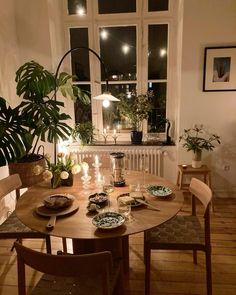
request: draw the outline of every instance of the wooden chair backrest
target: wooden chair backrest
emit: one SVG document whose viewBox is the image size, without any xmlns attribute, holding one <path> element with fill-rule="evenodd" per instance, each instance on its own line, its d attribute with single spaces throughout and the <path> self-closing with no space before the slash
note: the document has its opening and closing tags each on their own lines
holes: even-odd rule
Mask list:
<svg viewBox="0 0 236 295">
<path fill-rule="evenodd" d="M 18 174 L 14 174 L 0 180 L 0 199 L 1 199 L 9 193 L 15 190 L 20 188 L 22 184 L 20 177 Z"/>
<path fill-rule="evenodd" d="M 18 268 L 18 285 L 19 295 L 26 295 L 25 284 L 25 265 L 27 265 L 34 269 L 43 273 L 64 277 L 78 277 L 82 275 L 86 275 L 92 277 L 101 276 L 103 284 L 104 294 L 108 294 L 110 273 L 112 269 L 112 256 L 111 252 L 107 251 L 94 253 L 90 254 L 76 255 L 55 255 L 47 254 L 35 251 L 26 247 L 16 242 L 14 243 L 17 254 Z"/>
<path fill-rule="evenodd" d="M 200 200 L 200 201 L 203 205 L 205 208 L 205 212 L 208 206 L 211 201 L 212 197 L 212 192 L 208 185 L 196 178 L 192 178 L 190 183 L 189 190 L 196 198 Z"/>
</svg>

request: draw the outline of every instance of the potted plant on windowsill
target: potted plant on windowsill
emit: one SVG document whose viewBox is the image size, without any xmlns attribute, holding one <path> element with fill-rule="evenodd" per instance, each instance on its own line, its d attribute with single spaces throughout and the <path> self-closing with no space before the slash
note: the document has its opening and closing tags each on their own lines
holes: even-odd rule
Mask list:
<svg viewBox="0 0 236 295">
<path fill-rule="evenodd" d="M 72 131 L 72 135 L 73 139 L 77 141 L 78 140 L 82 146 L 86 145 L 91 144 L 94 142 L 95 132 L 95 128 L 91 121 L 89 121 L 85 122 L 77 123 Z"/>
<path fill-rule="evenodd" d="M 210 133 L 205 130 L 202 125 L 199 127 L 195 125 L 193 128 L 188 129 L 184 129 L 184 134 L 179 137 L 179 141 L 184 141 L 183 146 L 188 150 L 186 151 L 191 151 L 193 152 L 192 163 L 192 167 L 195 168 L 200 168 L 202 164 L 201 160 L 202 156 L 202 152 L 203 150 L 212 151 L 215 147 L 215 143 L 221 144 L 220 139 L 218 135 Z"/>
<path fill-rule="evenodd" d="M 30 173 L 22 177 L 23 188 L 34 184 L 34 183 L 43 180 L 40 174 L 36 180 L 32 170 L 35 164 L 43 165 L 44 159 L 42 155 L 37 155 L 38 146 L 40 141 L 46 141 L 52 143 L 58 142 L 59 139 L 65 140 L 71 135 L 71 127 L 65 122 L 71 117 L 67 114 L 62 112 L 60 108 L 64 107 L 64 103 L 60 101 L 56 101 L 54 96 L 56 91 L 60 90 L 63 96 L 68 96 L 75 100 L 78 97 L 86 103 L 90 103 L 88 96 L 70 82 L 72 76 L 64 72 L 61 73 L 55 82 L 53 73 L 46 70 L 36 62 L 32 61 L 26 63 L 19 68 L 16 73 L 17 95 L 22 96 L 22 102 L 15 108 L 8 107 L 4 98 L 0 98 L 0 124 L 1 128 L 0 135 L 0 167 L 9 164 L 9 174 L 18 173 L 17 168 L 20 172 L 25 173 L 25 163 L 30 163 Z"/>
<path fill-rule="evenodd" d="M 119 96 L 120 102 L 118 102 L 117 107 L 121 115 L 125 117 L 129 120 L 132 127 L 131 136 L 131 140 L 132 144 L 141 144 L 142 142 L 142 126 L 143 120 L 148 119 L 148 113 L 150 112 L 152 105 L 150 99 L 152 96 L 152 92 L 147 92 L 147 94 L 143 94 L 137 95 L 137 93 L 136 92 L 132 92 L 130 97 L 127 97 L 126 94 L 120 94 Z"/>
</svg>

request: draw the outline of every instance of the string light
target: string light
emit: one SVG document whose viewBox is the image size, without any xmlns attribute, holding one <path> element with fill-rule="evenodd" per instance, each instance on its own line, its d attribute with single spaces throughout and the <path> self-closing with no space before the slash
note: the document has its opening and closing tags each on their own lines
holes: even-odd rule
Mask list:
<svg viewBox="0 0 236 295">
<path fill-rule="evenodd" d="M 166 49 L 162 48 L 161 50 L 160 48 L 160 56 L 163 57 L 167 54 L 167 53 Z"/>
<path fill-rule="evenodd" d="M 104 40 L 106 40 L 108 37 L 108 31 L 104 29 L 102 29 L 100 33 L 101 38 Z"/>
<path fill-rule="evenodd" d="M 122 46 L 122 50 L 124 54 L 127 54 L 130 50 L 130 49 L 129 45 L 125 44 Z"/>
</svg>

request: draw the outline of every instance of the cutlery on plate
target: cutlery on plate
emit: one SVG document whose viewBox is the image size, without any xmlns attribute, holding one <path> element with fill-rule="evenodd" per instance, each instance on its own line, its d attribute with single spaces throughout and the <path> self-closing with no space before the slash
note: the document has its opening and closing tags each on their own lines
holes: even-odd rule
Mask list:
<svg viewBox="0 0 236 295">
<path fill-rule="evenodd" d="M 142 204 L 144 204 L 149 207 L 158 211 L 160 211 L 160 209 L 155 206 L 152 205 L 145 201 L 141 199 L 136 199 L 136 201 Z"/>
</svg>

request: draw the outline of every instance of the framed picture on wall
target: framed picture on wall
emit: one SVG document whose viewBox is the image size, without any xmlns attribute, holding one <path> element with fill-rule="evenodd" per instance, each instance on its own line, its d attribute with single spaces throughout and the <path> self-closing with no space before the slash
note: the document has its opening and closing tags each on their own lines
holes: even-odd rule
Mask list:
<svg viewBox="0 0 236 295">
<path fill-rule="evenodd" d="M 236 46 L 230 46 L 226 47 L 206 47 L 204 53 L 204 62 L 203 83 L 203 91 L 236 91 Z"/>
</svg>

